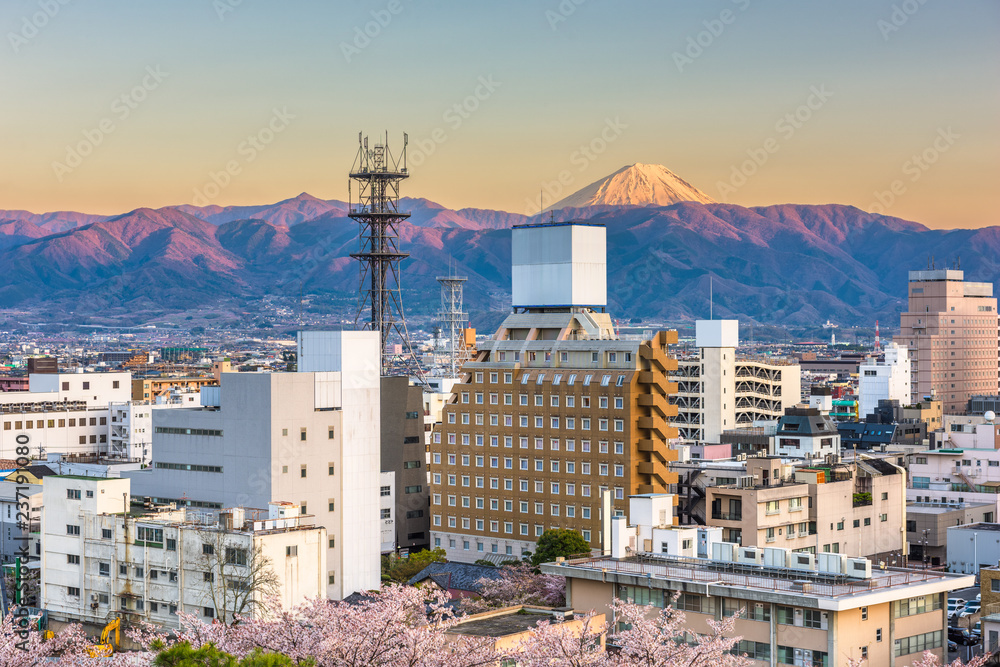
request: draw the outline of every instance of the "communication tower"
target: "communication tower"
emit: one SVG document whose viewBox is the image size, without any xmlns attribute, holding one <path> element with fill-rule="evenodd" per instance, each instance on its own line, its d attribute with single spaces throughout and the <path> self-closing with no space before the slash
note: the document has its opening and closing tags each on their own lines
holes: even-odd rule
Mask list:
<svg viewBox="0 0 1000 667">
<path fill-rule="evenodd" d="M 457 371 L 470 357 L 464 339 L 463 330 L 468 316 L 463 309 L 463 296 L 464 284 L 468 278 L 460 276 L 445 276 L 436 278 L 441 285 L 441 309 L 438 314 L 443 332 L 447 337 L 452 378 L 457 376 Z"/>
<path fill-rule="evenodd" d="M 360 250 L 350 256 L 359 261 L 360 269 L 358 308 L 355 324 L 365 330 L 378 330 L 381 335 L 381 375 L 420 374 L 420 368 L 408 336 L 400 291 L 400 261 L 410 256 L 398 248 L 398 225 L 409 217 L 409 213 L 399 210 L 399 182 L 409 176 L 406 166 L 407 135 L 403 134 L 403 146 L 399 156 L 392 156 L 387 139 L 370 147 L 368 138 L 359 133 L 359 149 L 348 181 L 357 183 L 357 202 L 353 198 L 349 185 L 349 217 L 359 223 Z"/>
</svg>

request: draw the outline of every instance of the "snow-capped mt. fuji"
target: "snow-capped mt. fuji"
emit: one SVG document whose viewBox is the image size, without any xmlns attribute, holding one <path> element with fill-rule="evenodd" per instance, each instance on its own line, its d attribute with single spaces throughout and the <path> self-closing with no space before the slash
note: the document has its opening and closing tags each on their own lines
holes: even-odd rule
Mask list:
<svg viewBox="0 0 1000 667">
<path fill-rule="evenodd" d="M 709 204 L 716 202 L 701 191 L 694 187 L 662 165 L 637 163 L 622 168 L 616 172 L 587 186 L 549 207 L 545 210 L 555 210 L 571 207 L 583 207 L 599 205 L 631 205 L 642 206 L 650 204 L 664 206 L 687 201 Z"/>
</svg>

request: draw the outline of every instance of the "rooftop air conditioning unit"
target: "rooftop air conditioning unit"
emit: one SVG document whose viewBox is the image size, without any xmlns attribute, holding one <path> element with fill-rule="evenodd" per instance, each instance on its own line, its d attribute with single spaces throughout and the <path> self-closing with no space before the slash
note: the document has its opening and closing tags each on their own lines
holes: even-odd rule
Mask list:
<svg viewBox="0 0 1000 667">
<path fill-rule="evenodd" d="M 763 562 L 763 550 L 756 547 L 740 547 L 737 553 L 737 562 L 746 564 L 761 565 Z"/>
<path fill-rule="evenodd" d="M 773 547 L 764 547 L 764 553 L 763 564 L 769 567 L 784 568 L 788 567 L 788 560 L 790 552 L 786 549 Z"/>
<path fill-rule="evenodd" d="M 799 570 L 815 570 L 815 554 L 804 552 L 791 552 L 789 560 L 789 568 Z"/>
<path fill-rule="evenodd" d="M 717 542 L 712 544 L 712 560 L 730 562 L 734 562 L 736 555 L 736 549 L 738 545 L 726 542 Z"/>
<path fill-rule="evenodd" d="M 845 573 L 849 576 L 866 579 L 871 578 L 872 569 L 870 560 L 866 558 L 848 558 L 846 562 Z"/>
</svg>

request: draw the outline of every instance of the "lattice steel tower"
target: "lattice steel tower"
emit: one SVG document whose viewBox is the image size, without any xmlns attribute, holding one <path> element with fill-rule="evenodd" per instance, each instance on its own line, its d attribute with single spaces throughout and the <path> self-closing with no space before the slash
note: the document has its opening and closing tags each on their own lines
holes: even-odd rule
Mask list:
<svg viewBox="0 0 1000 667">
<path fill-rule="evenodd" d="M 448 340 L 451 371 L 451 377 L 457 377 L 457 371 L 470 357 L 462 335 L 467 316 L 463 309 L 463 287 L 468 278 L 457 276 L 437 277 L 437 281 L 441 284 L 441 309 L 438 314 L 442 329 Z"/>
<path fill-rule="evenodd" d="M 360 251 L 350 255 L 360 263 L 359 305 L 355 323 L 365 330 L 378 330 L 381 335 L 381 375 L 404 374 L 421 374 L 407 331 L 400 292 L 400 261 L 410 256 L 398 249 L 398 224 L 410 217 L 409 213 L 399 211 L 399 181 L 408 177 L 406 162 L 407 134 L 403 135 L 403 149 L 398 157 L 391 155 L 387 140 L 369 147 L 368 138 L 359 133 L 359 150 L 349 177 L 358 184 L 357 202 L 353 201 L 349 186 L 349 217 L 359 223 Z M 389 348 L 397 344 L 401 347 L 402 355 Z"/>
</svg>

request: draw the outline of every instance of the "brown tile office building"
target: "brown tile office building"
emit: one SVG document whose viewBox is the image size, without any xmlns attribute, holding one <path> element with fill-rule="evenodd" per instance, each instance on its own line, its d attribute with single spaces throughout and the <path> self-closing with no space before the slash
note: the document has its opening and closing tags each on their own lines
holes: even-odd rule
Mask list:
<svg viewBox="0 0 1000 667">
<path fill-rule="evenodd" d="M 431 546 L 444 548 L 452 560 L 463 561 L 519 555 L 534 550 L 535 540 L 548 528 L 568 528 L 580 531 L 595 549 L 602 546 L 601 496 L 607 489 L 614 512 L 625 512 L 628 495 L 666 492 L 677 477 L 667 469 L 676 454 L 667 448 L 667 440 L 677 436 L 669 422 L 677 410 L 666 398 L 677 389 L 668 375 L 677 365 L 667 354 L 667 345 L 676 343 L 676 332 L 659 332 L 649 342 L 615 340 L 608 314 L 585 311 L 560 313 L 516 313 L 509 316 L 496 335 L 465 368 L 431 444 Z M 609 337 L 586 338 L 586 330 L 598 330 Z"/>
</svg>

